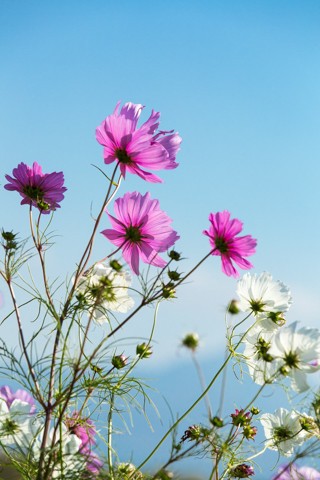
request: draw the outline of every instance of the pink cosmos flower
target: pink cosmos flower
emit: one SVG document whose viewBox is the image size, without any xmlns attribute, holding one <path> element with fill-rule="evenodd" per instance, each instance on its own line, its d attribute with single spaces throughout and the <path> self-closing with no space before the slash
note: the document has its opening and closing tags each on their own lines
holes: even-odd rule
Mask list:
<svg viewBox="0 0 320 480">
<path fill-rule="evenodd" d="M 86 457 L 86 464 L 87 470 L 94 474 L 99 472 L 103 464 L 103 463 L 95 453 L 91 449 L 96 444 L 95 440 L 96 430 L 94 424 L 90 419 L 81 417 L 76 410 L 72 415 L 73 416 L 65 418 L 65 423 L 68 429 L 71 433 L 75 435 L 81 440 L 80 451 L 82 455 Z"/>
<path fill-rule="evenodd" d="M 162 181 L 159 177 L 142 169 L 145 168 L 153 170 L 170 169 L 176 168 L 178 165 L 175 161 L 176 155 L 180 147 L 181 137 L 173 131 L 159 131 L 155 134 L 159 124 L 160 113 L 153 110 L 148 120 L 137 129 L 137 125 L 141 112 L 144 107 L 140 104 L 126 103 L 121 109 L 119 114 L 120 101 L 118 102 L 113 113 L 106 118 L 96 130 L 96 138 L 99 143 L 104 146 L 104 163 L 109 164 L 115 161 L 119 163 L 122 175 L 125 177 L 127 171 L 137 175 L 147 181 L 157 183 Z"/>
<path fill-rule="evenodd" d="M 230 220 L 230 214 L 227 210 L 222 212 L 214 213 L 210 213 L 209 220 L 211 223 L 209 230 L 204 230 L 203 233 L 209 237 L 211 246 L 213 250 L 211 255 L 220 255 L 222 262 L 222 270 L 226 275 L 238 278 L 239 274 L 232 263 L 233 260 L 240 268 L 247 270 L 253 267 L 253 265 L 243 257 L 251 255 L 255 252 L 257 241 L 249 235 L 238 237 L 237 236 L 242 230 L 243 223 L 237 219 Z"/>
<path fill-rule="evenodd" d="M 165 251 L 175 243 L 179 238 L 176 231 L 171 228 L 171 219 L 160 209 L 158 200 L 151 200 L 149 192 L 143 196 L 137 192 L 132 193 L 126 193 L 123 197 L 116 200 L 114 205 L 115 217 L 108 213 L 113 229 L 107 229 L 101 232 L 105 236 L 115 245 L 122 249 L 122 253 L 124 258 L 134 273 L 139 275 L 139 262 L 140 258 L 145 263 L 160 267 L 164 267 L 167 262 L 157 254 Z"/>
<path fill-rule="evenodd" d="M 86 418 L 80 417 L 78 412 L 76 411 L 71 415 L 73 416 L 65 418 L 65 423 L 68 429 L 71 433 L 76 435 L 81 441 L 81 448 L 84 447 L 92 446 L 95 442 L 94 438 L 96 433 L 95 427 L 93 423 L 90 419 Z"/>
<path fill-rule="evenodd" d="M 26 391 L 22 389 L 19 389 L 15 392 L 13 392 L 9 386 L 2 386 L 0 389 L 0 398 L 2 398 L 6 403 L 9 409 L 14 400 L 20 400 L 29 404 L 30 404 L 30 413 L 34 413 L 36 409 L 35 401 L 33 397 Z"/>
<path fill-rule="evenodd" d="M 293 464 L 290 466 L 284 466 L 279 469 L 278 474 L 274 477 L 274 480 L 320 480 L 320 472 L 311 467 L 299 467 Z"/>
<path fill-rule="evenodd" d="M 13 169 L 13 177 L 6 175 L 5 176 L 9 183 L 3 186 L 6 189 L 12 191 L 17 191 L 23 198 L 20 204 L 26 204 L 31 205 L 39 209 L 41 213 L 47 214 L 60 207 L 59 202 L 63 200 L 65 191 L 68 190 L 63 186 L 64 180 L 63 172 L 56 172 L 45 174 L 42 171 L 42 167 L 35 161 L 31 167 L 23 163 L 20 163 L 17 168 Z"/>
<path fill-rule="evenodd" d="M 233 478 L 239 478 L 237 479 L 244 478 L 248 478 L 253 475 L 255 474 L 252 466 L 245 464 L 240 464 L 230 471 L 230 476 Z"/>
</svg>

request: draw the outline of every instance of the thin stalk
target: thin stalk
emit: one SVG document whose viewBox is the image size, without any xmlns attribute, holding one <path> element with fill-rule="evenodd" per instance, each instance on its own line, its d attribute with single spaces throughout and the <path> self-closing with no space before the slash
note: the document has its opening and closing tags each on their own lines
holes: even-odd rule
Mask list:
<svg viewBox="0 0 320 480">
<path fill-rule="evenodd" d="M 108 465 L 110 480 L 114 480 L 113 469 L 112 448 L 112 434 L 113 426 L 112 419 L 113 415 L 114 399 L 114 393 L 112 392 L 111 396 L 110 407 L 108 417 Z"/>
<path fill-rule="evenodd" d="M 39 232 L 40 227 L 41 211 L 39 214 L 38 219 L 36 225 L 37 230 L 37 234 L 35 235 L 33 224 L 32 212 L 32 208 L 30 205 L 29 215 L 29 219 L 31 235 L 35 246 L 39 256 L 41 267 L 43 282 L 47 298 L 50 306 L 51 312 L 55 319 L 58 320 L 58 315 L 55 308 L 48 283 L 48 278 L 46 273 L 46 269 L 43 252 Z"/>
<path fill-rule="evenodd" d="M 27 363 L 29 371 L 36 389 L 37 395 L 37 399 L 43 408 L 45 408 L 45 403 L 41 394 L 40 387 L 38 382 L 27 351 L 26 344 L 22 327 L 19 307 L 18 307 L 14 291 L 12 286 L 11 279 L 8 279 L 7 282 L 13 304 L 16 317 L 18 326 L 19 333 L 19 337 L 21 342 L 22 348 L 23 353 Z"/>
<path fill-rule="evenodd" d="M 194 352 L 192 352 L 192 359 L 196 369 L 199 379 L 202 391 L 206 390 L 206 386 L 203 372 Z M 210 401 L 208 395 L 205 395 L 204 399 L 206 406 L 209 421 L 211 420 L 213 416 Z"/>
</svg>

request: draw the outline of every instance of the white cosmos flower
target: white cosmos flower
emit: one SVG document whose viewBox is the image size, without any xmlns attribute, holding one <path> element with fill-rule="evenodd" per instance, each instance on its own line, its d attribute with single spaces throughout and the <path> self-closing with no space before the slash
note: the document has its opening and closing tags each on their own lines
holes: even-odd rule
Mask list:
<svg viewBox="0 0 320 480">
<path fill-rule="evenodd" d="M 270 352 L 271 347 L 276 331 L 274 330 L 265 330 L 260 321 L 259 323 L 250 329 L 243 342 L 245 346 L 243 354 L 245 357 L 249 372 L 254 382 L 261 385 L 267 382 L 273 382 L 276 378 L 279 365 Z"/>
<path fill-rule="evenodd" d="M 54 446 L 52 448 L 52 442 L 54 434 L 54 429 L 51 429 L 48 436 L 47 445 L 48 453 L 45 458 L 46 462 L 49 457 L 49 453 L 51 449 L 54 453 L 55 463 L 52 467 L 52 478 L 61 479 L 61 478 L 68 479 L 74 479 L 83 478 L 83 474 L 86 469 L 86 457 L 80 453 L 80 448 L 82 443 L 81 439 L 74 434 L 70 433 L 66 426 L 62 424 L 61 429 L 57 430 Z M 38 460 L 40 456 L 40 446 L 42 443 L 42 432 L 38 438 L 37 445 L 32 449 L 36 460 Z"/>
<path fill-rule="evenodd" d="M 16 399 L 13 401 L 10 407 L 8 407 L 7 402 L 2 398 L 0 398 L 0 442 L 3 447 L 9 447 L 17 450 L 17 453 L 28 449 L 32 444 L 39 428 L 39 425 L 34 415 L 30 414 L 30 404 L 26 402 Z"/>
<path fill-rule="evenodd" d="M 125 313 L 134 306 L 134 300 L 128 294 L 128 288 L 131 283 L 131 276 L 129 272 L 125 271 L 117 271 L 101 263 L 96 263 L 86 276 L 81 277 L 77 288 L 77 292 L 82 294 L 89 306 L 89 312 L 97 324 L 102 324 L 108 321 L 107 311 L 111 311 Z"/>
<path fill-rule="evenodd" d="M 281 455 L 288 456 L 292 455 L 294 452 L 294 448 L 302 444 L 306 439 L 306 432 L 302 428 L 299 420 L 301 416 L 300 412 L 290 411 L 280 407 L 274 414 L 267 413 L 260 416 L 260 421 L 263 426 L 268 448 L 274 450 L 278 450 Z"/>
<path fill-rule="evenodd" d="M 276 360 L 279 367 L 283 369 L 285 374 L 292 378 L 292 387 L 295 391 L 300 392 L 307 390 L 309 386 L 306 380 L 307 374 L 314 373 L 320 369 L 320 331 L 314 328 L 304 327 L 296 331 L 297 327 L 297 321 L 289 326 L 278 330 L 273 338 L 269 352 Z"/>
<path fill-rule="evenodd" d="M 274 328 L 277 324 L 281 326 L 284 322 L 282 314 L 287 312 L 292 302 L 292 298 L 289 288 L 280 281 L 273 280 L 272 275 L 264 271 L 261 275 L 247 273 L 238 281 L 237 288 L 237 294 L 240 298 L 238 305 L 239 309 L 244 312 L 251 312 L 259 318 L 270 320 L 264 324 L 266 329 L 269 324 L 270 329 Z"/>
</svg>

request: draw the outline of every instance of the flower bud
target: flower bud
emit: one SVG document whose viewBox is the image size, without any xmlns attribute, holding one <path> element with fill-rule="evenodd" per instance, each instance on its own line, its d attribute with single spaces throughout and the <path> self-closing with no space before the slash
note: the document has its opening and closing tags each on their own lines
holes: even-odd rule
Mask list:
<svg viewBox="0 0 320 480">
<path fill-rule="evenodd" d="M 230 314 L 234 315 L 238 314 L 240 310 L 239 309 L 238 305 L 239 303 L 238 301 L 233 299 L 229 304 L 227 310 Z"/>
<path fill-rule="evenodd" d="M 169 284 L 163 285 L 162 290 L 162 297 L 165 299 L 174 298 L 175 292 L 174 285 L 175 284 L 171 282 L 167 283 Z"/>
<path fill-rule="evenodd" d="M 188 333 L 190 334 L 186 334 L 182 341 L 182 345 L 192 350 L 193 351 L 195 351 L 199 345 L 199 337 L 197 333 Z"/>
<path fill-rule="evenodd" d="M 285 318 L 283 317 L 283 313 L 281 312 L 269 312 L 267 316 L 270 320 L 280 327 L 284 325 L 286 322 Z"/>
<path fill-rule="evenodd" d="M 202 429 L 200 425 L 192 425 L 185 431 L 183 437 L 182 435 L 181 441 L 185 441 L 188 440 L 190 441 L 195 440 L 199 440 L 202 432 Z"/>
<path fill-rule="evenodd" d="M 168 255 L 169 255 L 170 258 L 175 261 L 179 261 L 181 257 L 181 254 L 180 254 L 174 250 L 171 250 Z"/>
<path fill-rule="evenodd" d="M 222 428 L 224 426 L 224 422 L 223 421 L 220 417 L 216 416 L 214 417 L 210 420 L 210 421 L 214 427 L 218 428 Z"/>
<path fill-rule="evenodd" d="M 239 426 L 244 427 L 242 426 L 247 425 L 250 423 L 251 417 L 250 412 L 246 412 L 246 414 L 243 409 L 239 410 L 237 408 L 234 413 L 230 415 L 232 418 L 232 424 L 235 426 Z"/>
<path fill-rule="evenodd" d="M 252 475 L 254 475 L 254 468 L 246 464 L 241 464 L 237 466 L 230 471 L 230 476 L 233 478 L 247 478 Z"/>
<path fill-rule="evenodd" d="M 111 260 L 109 264 L 111 268 L 117 272 L 121 271 L 122 267 L 122 266 L 117 260 L 113 259 L 114 260 Z"/>
<path fill-rule="evenodd" d="M 14 240 L 17 235 L 12 232 L 6 232 L 3 230 L 2 229 L 1 235 L 4 241 L 2 244 L 5 249 L 8 250 L 13 250 L 17 249 L 18 245 L 18 242 Z"/>
<path fill-rule="evenodd" d="M 260 412 L 259 408 L 257 408 L 253 406 L 250 411 L 252 414 L 253 415 L 258 415 Z"/>
<path fill-rule="evenodd" d="M 245 438 L 249 440 L 249 439 L 253 439 L 257 433 L 257 428 L 248 424 L 243 426 L 243 434 Z"/>
<path fill-rule="evenodd" d="M 141 359 L 144 358 L 149 358 L 152 354 L 152 347 L 144 342 L 145 343 L 139 344 L 137 345 L 136 349 L 136 353 Z"/>
<path fill-rule="evenodd" d="M 169 270 L 168 273 L 169 278 L 174 281 L 176 281 L 180 280 L 180 273 L 176 272 L 178 271 L 173 271 Z"/>
<path fill-rule="evenodd" d="M 126 358 L 123 354 L 121 355 L 114 355 L 111 361 L 112 364 L 114 368 L 119 369 L 121 369 L 125 367 L 127 363 L 127 356 Z"/>
<path fill-rule="evenodd" d="M 280 374 L 283 374 L 281 375 L 285 376 L 289 375 L 290 371 L 290 369 L 287 365 L 283 365 L 279 370 Z"/>
</svg>

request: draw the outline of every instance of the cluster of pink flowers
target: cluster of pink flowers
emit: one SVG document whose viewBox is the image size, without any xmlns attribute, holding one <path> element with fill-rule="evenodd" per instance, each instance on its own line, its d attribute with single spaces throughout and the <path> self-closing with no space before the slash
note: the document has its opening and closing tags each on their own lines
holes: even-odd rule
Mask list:
<svg viewBox="0 0 320 480">
<path fill-rule="evenodd" d="M 104 163 L 109 164 L 115 162 L 125 179 L 127 172 L 137 175 L 147 182 L 162 182 L 160 178 L 147 170 L 173 169 L 177 167 L 176 156 L 181 144 L 181 138 L 177 132 L 158 130 L 160 113 L 153 110 L 147 121 L 138 128 L 138 120 L 144 107 L 140 104 L 125 103 L 120 110 L 120 102 L 118 102 L 113 113 L 106 118 L 96 130 L 97 141 L 103 146 Z M 159 267 L 163 267 L 167 264 L 158 254 L 167 250 L 180 238 L 171 226 L 171 219 L 160 209 L 158 200 L 151 200 L 149 192 L 144 195 L 134 192 L 125 194 L 122 198 L 117 199 L 114 204 L 115 216 L 108 214 L 113 228 L 103 230 L 102 234 L 121 250 L 124 258 L 134 273 L 139 275 L 139 261 Z M 245 258 L 255 253 L 256 241 L 250 235 L 238 236 L 242 229 L 242 223 L 237 219 L 231 219 L 228 211 L 209 214 L 210 228 L 202 232 L 209 237 L 212 255 L 221 257 L 223 272 L 229 276 L 238 277 L 239 275 L 233 263 L 246 270 L 254 266 Z M 5 175 L 9 183 L 4 186 L 8 190 L 16 190 L 23 198 L 21 203 L 36 207 L 42 213 L 48 213 L 60 207 L 59 202 L 64 199 L 63 172 L 43 174 L 41 166 L 35 162 L 31 168 L 22 162 L 13 171 L 13 177 Z"/>
</svg>

